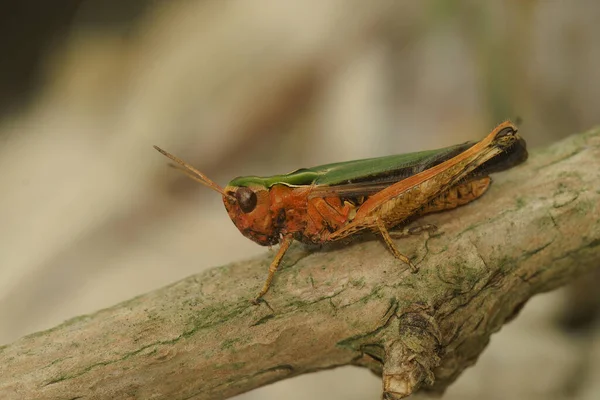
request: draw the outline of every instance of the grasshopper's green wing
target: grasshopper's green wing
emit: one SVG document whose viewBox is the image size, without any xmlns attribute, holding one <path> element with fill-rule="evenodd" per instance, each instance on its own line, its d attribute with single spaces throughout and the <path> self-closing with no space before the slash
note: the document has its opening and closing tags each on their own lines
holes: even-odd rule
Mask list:
<svg viewBox="0 0 600 400">
<path fill-rule="evenodd" d="M 406 178 L 438 164 L 458 154 L 472 146 L 474 141 L 441 149 L 359 160 L 328 164 L 311 168 L 300 169 L 284 175 L 277 175 L 268 177 L 248 176 L 235 178 L 228 185 L 233 186 L 262 186 L 268 188 L 274 185 L 279 184 L 295 187 L 308 185 L 321 186 L 335 186 L 337 190 L 342 186 L 348 185 L 354 187 L 359 186 L 386 185 Z"/>
<path fill-rule="evenodd" d="M 328 164 L 311 168 L 300 169 L 285 175 L 277 175 L 268 177 L 248 176 L 235 178 L 228 185 L 233 186 L 260 186 L 269 188 L 277 184 L 293 187 L 312 186 L 311 196 L 324 196 L 337 195 L 350 197 L 368 195 L 379 191 L 388 186 L 426 170 L 454 157 L 473 146 L 477 142 L 468 142 L 440 149 L 374 158 Z M 527 157 L 526 142 L 521 138 L 510 149 L 479 167 L 469 175 L 469 179 L 483 176 L 507 169 L 524 161 Z"/>
</svg>

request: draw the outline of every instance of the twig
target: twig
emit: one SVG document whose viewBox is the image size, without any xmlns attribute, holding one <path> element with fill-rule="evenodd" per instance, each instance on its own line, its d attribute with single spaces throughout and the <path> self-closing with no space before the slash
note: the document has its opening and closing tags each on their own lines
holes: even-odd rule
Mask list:
<svg viewBox="0 0 600 400">
<path fill-rule="evenodd" d="M 600 129 L 565 140 L 541 151 L 534 152 L 526 164 L 497 176 L 491 190 L 481 199 L 457 210 L 427 217 L 423 223 L 436 223 L 441 232 L 433 236 L 415 236 L 397 243 L 421 268 L 415 275 L 394 259 L 379 240 L 370 240 L 311 252 L 300 246 L 293 247 L 266 298 L 268 305 L 253 306 L 250 301 L 259 289 L 272 255 L 213 269 L 91 315 L 75 318 L 57 327 L 22 338 L 0 349 L 0 399 L 222 399 L 302 373 L 351 364 L 365 366 L 382 376 L 387 399 L 401 397 L 419 388 L 441 392 L 467 367 L 474 364 L 493 333 L 514 317 L 532 295 L 557 288 L 600 266 Z"/>
</svg>

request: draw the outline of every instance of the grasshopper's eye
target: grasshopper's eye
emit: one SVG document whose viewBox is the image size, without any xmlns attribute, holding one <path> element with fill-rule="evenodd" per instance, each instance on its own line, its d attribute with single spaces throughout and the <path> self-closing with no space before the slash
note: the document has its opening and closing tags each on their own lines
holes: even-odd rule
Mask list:
<svg viewBox="0 0 600 400">
<path fill-rule="evenodd" d="M 253 211 L 256 206 L 257 202 L 257 197 L 254 191 L 249 188 L 245 187 L 241 187 L 236 190 L 235 196 L 237 200 L 241 210 L 245 213 L 249 213 Z"/>
</svg>

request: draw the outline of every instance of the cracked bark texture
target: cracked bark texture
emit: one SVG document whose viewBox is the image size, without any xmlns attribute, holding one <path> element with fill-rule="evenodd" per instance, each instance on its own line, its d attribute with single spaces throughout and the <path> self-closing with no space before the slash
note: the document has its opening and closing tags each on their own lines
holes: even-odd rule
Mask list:
<svg viewBox="0 0 600 400">
<path fill-rule="evenodd" d="M 437 224 L 439 232 L 400 240 L 396 244 L 421 268 L 415 275 L 391 256 L 382 242 L 374 238 L 315 250 L 293 245 L 265 298 L 268 303 L 255 306 L 249 302 L 261 287 L 273 252 L 258 258 L 213 269 L 98 312 L 72 319 L 50 330 L 32 334 L 0 349 L 0 399 L 111 399 L 115 398 L 194 399 L 223 399 L 291 376 L 351 364 L 363 366 L 382 376 L 384 398 L 402 398 L 418 389 L 441 392 L 466 368 L 474 364 L 493 334 L 513 318 L 532 295 L 559 287 L 600 266 L 600 130 L 570 137 L 545 149 L 533 151 L 527 163 L 494 177 L 492 188 L 482 199 L 456 210 L 426 217 L 419 222 Z"/>
</svg>

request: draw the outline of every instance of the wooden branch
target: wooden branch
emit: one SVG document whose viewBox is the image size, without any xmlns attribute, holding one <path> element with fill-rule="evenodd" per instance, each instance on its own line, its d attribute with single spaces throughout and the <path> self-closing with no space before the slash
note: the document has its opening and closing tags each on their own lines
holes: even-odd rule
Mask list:
<svg viewBox="0 0 600 400">
<path fill-rule="evenodd" d="M 474 364 L 493 333 L 514 317 L 530 296 L 559 287 L 600 265 L 600 129 L 567 139 L 544 150 L 534 152 L 526 164 L 497 176 L 491 190 L 481 199 L 457 210 L 427 217 L 424 222 L 437 224 L 440 232 L 431 236 L 423 235 L 397 241 L 399 247 L 421 267 L 415 275 L 390 255 L 383 243 L 375 239 L 311 251 L 299 246 L 293 247 L 266 298 L 268 305 L 253 306 L 250 301 L 260 288 L 273 253 L 254 259 L 213 269 L 91 315 L 81 316 L 47 331 L 32 334 L 0 349 L 0 399 L 221 399 L 303 373 L 350 364 L 365 366 L 382 376 L 386 398 L 399 398 L 420 388 L 441 392 L 467 367 Z"/>
</svg>

